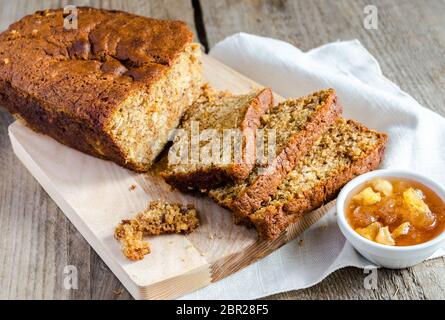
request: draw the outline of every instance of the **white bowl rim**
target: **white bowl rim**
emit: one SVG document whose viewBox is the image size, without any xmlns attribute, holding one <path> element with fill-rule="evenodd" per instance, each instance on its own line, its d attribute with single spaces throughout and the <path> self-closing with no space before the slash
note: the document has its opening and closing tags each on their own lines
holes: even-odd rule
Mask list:
<svg viewBox="0 0 445 320">
<path fill-rule="evenodd" d="M 400 169 L 379 169 L 357 176 L 346 184 L 342 189 L 337 198 L 336 204 L 337 210 L 337 222 L 347 231 L 348 235 L 354 238 L 354 240 L 361 242 L 366 245 L 373 248 L 390 252 L 402 252 L 419 251 L 436 245 L 445 240 L 445 230 L 440 234 L 434 238 L 426 242 L 414 245 L 406 246 L 391 246 L 377 243 L 366 238 L 358 234 L 350 225 L 346 218 L 344 207 L 345 202 L 350 192 L 357 187 L 367 181 L 375 177 L 400 178 L 405 178 L 419 182 L 431 189 L 445 202 L 445 188 L 433 180 L 423 175 L 406 170 Z"/>
</svg>

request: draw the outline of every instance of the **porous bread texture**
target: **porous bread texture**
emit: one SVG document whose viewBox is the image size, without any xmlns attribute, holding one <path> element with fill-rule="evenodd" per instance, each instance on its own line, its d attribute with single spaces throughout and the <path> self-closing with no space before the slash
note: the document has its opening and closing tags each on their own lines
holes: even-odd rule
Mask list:
<svg viewBox="0 0 445 320">
<path fill-rule="evenodd" d="M 245 181 L 212 189 L 208 193 L 218 204 L 231 210 L 235 213 L 236 222 L 240 221 L 261 207 L 276 191 L 278 187 L 286 176 L 294 167 L 298 161 L 328 129 L 341 114 L 342 108 L 337 101 L 337 97 L 333 89 L 319 91 L 298 99 L 289 99 L 272 108 L 269 112 L 262 117 L 263 124 L 262 129 L 266 130 L 274 130 L 276 134 L 276 156 L 265 167 L 257 165 Z"/>
<path fill-rule="evenodd" d="M 361 124 L 352 120 L 339 119 L 299 162 L 296 166 L 286 177 L 273 197 L 261 208 L 248 216 L 249 221 L 255 226 L 261 238 L 266 239 L 273 239 L 279 236 L 290 224 L 295 222 L 305 214 L 319 207 L 328 201 L 333 200 L 343 185 L 356 176 L 377 168 L 382 158 L 387 140 L 386 135 L 367 128 Z"/>
<path fill-rule="evenodd" d="M 143 232 L 136 229 L 129 223 L 124 223 L 124 222 L 118 226 L 115 231 L 115 238 L 120 241 L 122 249 L 122 254 L 130 260 L 142 260 L 146 254 L 151 253 L 150 244 L 146 241 L 143 240 Z"/>
<path fill-rule="evenodd" d="M 25 121 L 32 129 L 50 136 L 62 143 L 94 156 L 110 160 L 134 170 L 147 171 L 167 141 L 169 131 L 177 126 L 182 114 L 198 96 L 201 83 L 200 46 L 192 43 L 193 35 L 184 22 L 151 19 L 123 12 L 81 7 L 78 11 L 78 28 L 66 30 L 64 26 L 63 9 L 39 11 L 16 22 L 0 35 L 0 104 Z"/>
<path fill-rule="evenodd" d="M 138 260 L 142 259 L 144 255 L 150 253 L 150 248 L 148 242 L 143 241 L 143 236 L 153 236 L 162 234 L 177 233 L 192 233 L 199 225 L 199 220 L 197 212 L 193 205 L 185 205 L 174 203 L 168 203 L 161 201 L 152 201 L 144 211 L 138 213 L 133 219 L 127 220 L 123 220 L 115 230 L 115 238 L 121 242 L 123 254 L 130 260 Z"/>
<path fill-rule="evenodd" d="M 199 94 L 201 82 L 201 72 L 199 62 L 200 50 L 198 44 L 190 44 L 178 58 L 177 61 L 162 79 L 152 85 L 148 91 L 143 90 L 127 99 L 111 119 L 109 124 L 111 131 L 112 138 L 127 157 L 128 163 L 134 163 L 138 171 L 146 171 L 156 159 L 168 141 L 171 130 L 177 127 L 183 114 L 192 104 Z"/>
<path fill-rule="evenodd" d="M 169 165 L 166 171 L 162 173 L 167 183 L 183 191 L 198 190 L 202 191 L 216 186 L 222 183 L 244 180 L 253 168 L 255 160 L 254 155 L 255 132 L 260 124 L 260 117 L 273 105 L 273 96 L 271 90 L 267 88 L 257 89 L 243 95 L 232 95 L 225 92 L 217 92 L 206 85 L 200 97 L 185 114 L 180 127 L 186 135 L 187 143 L 187 154 L 182 158 L 178 155 L 181 151 L 182 137 L 179 136 L 169 151 Z M 201 136 L 198 150 L 193 149 L 191 139 L 192 134 Z M 223 143 L 229 133 L 235 136 L 230 138 L 230 145 L 226 146 Z M 181 160 L 180 163 L 172 163 L 173 155 Z M 216 150 L 211 149 L 215 140 Z M 211 135 L 206 138 L 206 132 Z M 231 131 L 227 129 L 236 129 Z"/>
</svg>

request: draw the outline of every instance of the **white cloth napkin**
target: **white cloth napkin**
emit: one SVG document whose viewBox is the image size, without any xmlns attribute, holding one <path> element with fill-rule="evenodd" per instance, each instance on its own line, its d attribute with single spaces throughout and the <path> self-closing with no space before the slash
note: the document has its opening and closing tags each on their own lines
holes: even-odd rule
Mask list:
<svg viewBox="0 0 445 320">
<path fill-rule="evenodd" d="M 433 112 L 423 107 L 409 95 L 383 76 L 378 62 L 357 40 L 331 43 L 306 52 L 302 51 L 288 43 L 243 33 L 239 33 L 229 37 L 219 43 L 211 50 L 210 55 L 259 83 L 270 88 L 282 97 L 298 97 L 323 88 L 334 87 L 344 108 L 344 117 L 357 119 L 370 127 L 386 132 L 389 136 L 389 142 L 382 167 L 406 168 L 428 176 L 440 183 L 445 179 L 445 119 Z M 364 267 L 373 265 L 355 251 L 342 235 L 338 228 L 334 214 L 335 207 L 301 236 L 258 262 L 223 280 L 183 297 L 187 299 L 253 299 L 281 292 L 309 287 L 319 282 L 334 271 L 347 266 Z M 434 257 L 445 255 L 445 247 L 436 253 Z"/>
</svg>

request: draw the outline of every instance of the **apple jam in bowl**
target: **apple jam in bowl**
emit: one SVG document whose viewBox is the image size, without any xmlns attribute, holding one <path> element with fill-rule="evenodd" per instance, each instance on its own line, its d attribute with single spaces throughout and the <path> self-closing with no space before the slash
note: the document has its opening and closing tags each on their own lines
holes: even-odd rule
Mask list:
<svg viewBox="0 0 445 320">
<path fill-rule="evenodd" d="M 375 170 L 351 180 L 342 190 L 337 200 L 337 219 L 340 229 L 349 242 L 364 256 L 369 260 L 380 266 L 391 268 L 402 268 L 411 266 L 423 261 L 445 244 L 445 192 L 444 188 L 430 179 L 408 171 L 394 170 Z"/>
</svg>

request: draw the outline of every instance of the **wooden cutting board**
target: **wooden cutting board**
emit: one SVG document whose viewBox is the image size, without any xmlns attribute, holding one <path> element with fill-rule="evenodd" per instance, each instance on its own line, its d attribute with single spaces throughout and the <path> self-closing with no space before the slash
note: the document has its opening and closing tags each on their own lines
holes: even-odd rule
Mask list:
<svg viewBox="0 0 445 320">
<path fill-rule="evenodd" d="M 247 266 L 275 250 L 295 237 L 312 224 L 322 217 L 332 204 L 306 215 L 303 220 L 291 226 L 274 241 L 259 241 L 254 230 L 232 224 L 232 213 L 219 207 L 207 198 L 188 195 L 173 190 L 160 178 L 153 174 L 137 174 L 109 162 L 92 157 L 65 146 L 46 136 L 35 133 L 18 121 L 9 126 L 9 133 L 14 152 L 109 267 L 136 299 L 162 299 L 175 298 L 222 279 Z M 146 207 L 148 201 L 157 199 L 194 204 L 200 212 L 201 226 L 191 235 L 166 235 L 148 238 L 153 252 L 142 260 L 135 262 L 128 260 L 122 255 L 119 244 L 113 237 L 114 229 L 122 219 L 128 218 Z M 221 90 L 229 90 L 235 93 L 244 93 L 259 85 L 212 58 L 203 55 L 204 77 L 214 87 Z M 276 95 L 276 100 L 282 99 Z M 131 190 L 133 184 L 136 188 Z"/>
</svg>

